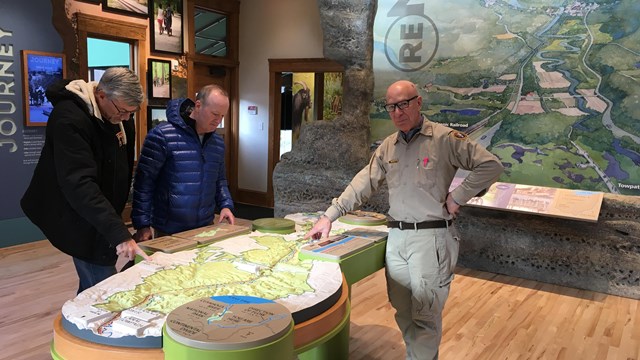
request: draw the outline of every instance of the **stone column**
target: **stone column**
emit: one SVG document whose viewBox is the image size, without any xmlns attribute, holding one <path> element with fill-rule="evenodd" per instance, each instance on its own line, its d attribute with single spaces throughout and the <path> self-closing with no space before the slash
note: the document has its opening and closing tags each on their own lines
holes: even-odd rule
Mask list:
<svg viewBox="0 0 640 360">
<path fill-rule="evenodd" d="M 323 210 L 330 204 L 332 198 L 339 196 L 355 174 L 368 162 L 370 154 L 369 145 L 370 107 L 373 100 L 374 83 L 373 70 L 373 24 L 377 7 L 377 1 L 360 0 L 344 0 L 340 1 L 318 0 L 324 37 L 324 57 L 333 60 L 344 66 L 342 115 L 331 121 L 318 120 L 303 125 L 300 135 L 291 152 L 285 154 L 275 168 L 273 173 L 274 195 L 274 216 L 283 216 L 289 213 Z"/>
</svg>

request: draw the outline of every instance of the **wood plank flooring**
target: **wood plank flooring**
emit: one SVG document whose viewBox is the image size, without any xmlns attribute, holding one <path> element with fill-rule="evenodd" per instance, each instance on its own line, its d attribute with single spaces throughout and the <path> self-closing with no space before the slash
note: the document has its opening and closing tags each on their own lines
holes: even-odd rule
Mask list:
<svg viewBox="0 0 640 360">
<path fill-rule="evenodd" d="M 500 275 L 459 268 L 445 310 L 443 323 L 444 331 L 440 359 L 489 360 L 535 359 L 553 359 L 574 360 L 605 359 L 638 360 L 640 348 L 640 314 L 637 300 L 552 285 Z M 0 359 L 50 359 L 49 349 L 52 333 L 52 320 L 66 300 L 75 296 L 77 278 L 70 258 L 56 250 L 46 240 L 33 243 L 0 249 L 0 354 Z M 352 301 L 350 359 L 391 360 L 404 359 L 404 347 L 386 296 L 384 273 L 380 271 L 352 286 Z"/>
</svg>

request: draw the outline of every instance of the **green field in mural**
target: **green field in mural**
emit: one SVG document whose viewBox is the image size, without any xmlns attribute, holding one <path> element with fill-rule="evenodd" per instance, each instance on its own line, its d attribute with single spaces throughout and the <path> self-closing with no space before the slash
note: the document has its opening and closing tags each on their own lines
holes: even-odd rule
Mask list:
<svg viewBox="0 0 640 360">
<path fill-rule="evenodd" d="M 486 0 L 476 1 L 455 0 L 444 2 L 412 1 L 379 1 L 374 33 L 374 66 L 376 89 L 371 111 L 372 141 L 379 141 L 395 129 L 382 107 L 386 87 L 395 80 L 406 78 L 416 83 L 423 98 L 423 112 L 429 119 L 464 131 L 499 157 L 507 169 L 499 181 L 635 195 L 640 194 L 640 2 L 633 0 L 583 2 L 564 1 Z"/>
</svg>

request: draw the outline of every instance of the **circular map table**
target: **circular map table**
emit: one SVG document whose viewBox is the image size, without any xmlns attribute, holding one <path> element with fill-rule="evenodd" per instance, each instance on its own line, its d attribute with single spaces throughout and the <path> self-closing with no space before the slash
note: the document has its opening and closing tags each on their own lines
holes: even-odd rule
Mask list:
<svg viewBox="0 0 640 360">
<path fill-rule="evenodd" d="M 163 329 L 166 317 L 174 310 L 187 303 L 207 297 L 234 294 L 271 299 L 287 308 L 292 315 L 295 324 L 293 348 L 295 352 L 314 351 L 338 338 L 348 340 L 348 287 L 338 263 L 298 261 L 299 233 L 289 235 L 254 232 L 202 247 L 170 254 L 158 252 L 153 254 L 150 261 L 143 261 L 125 271 L 115 275 L 66 302 L 62 309 L 62 316 L 55 320 L 51 354 L 56 359 L 94 358 L 129 359 L 133 356 L 138 360 L 163 359 L 162 342 L 167 333 Z M 333 343 L 330 348 L 341 348 Z"/>
<path fill-rule="evenodd" d="M 313 359 L 327 359 L 346 358 L 348 354 L 350 307 L 348 287 L 346 280 L 343 278 L 341 295 L 334 305 L 319 315 L 306 321 L 294 325 L 294 353 Z M 141 349 L 126 347 L 111 346 L 95 343 L 75 336 L 68 332 L 62 325 L 62 314 L 54 320 L 53 341 L 51 347 L 51 354 L 54 360 L 85 359 L 140 360 L 165 360 L 165 354 L 162 348 L 151 348 Z M 257 360 L 263 358 L 253 358 Z M 164 335 L 168 337 L 165 331 Z"/>
</svg>

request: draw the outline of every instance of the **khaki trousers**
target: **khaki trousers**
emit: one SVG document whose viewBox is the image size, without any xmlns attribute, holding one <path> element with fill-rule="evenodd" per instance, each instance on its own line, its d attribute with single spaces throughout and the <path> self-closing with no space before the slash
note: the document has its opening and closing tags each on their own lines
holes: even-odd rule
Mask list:
<svg viewBox="0 0 640 360">
<path fill-rule="evenodd" d="M 395 319 L 401 331 L 406 345 L 407 359 L 416 360 L 438 359 L 438 349 L 442 334 L 442 314 L 449 292 L 450 284 L 453 279 L 459 248 L 459 237 L 454 226 L 446 228 L 415 230 L 390 229 L 386 249 L 386 272 L 388 296 L 392 305 L 396 311 Z"/>
</svg>

